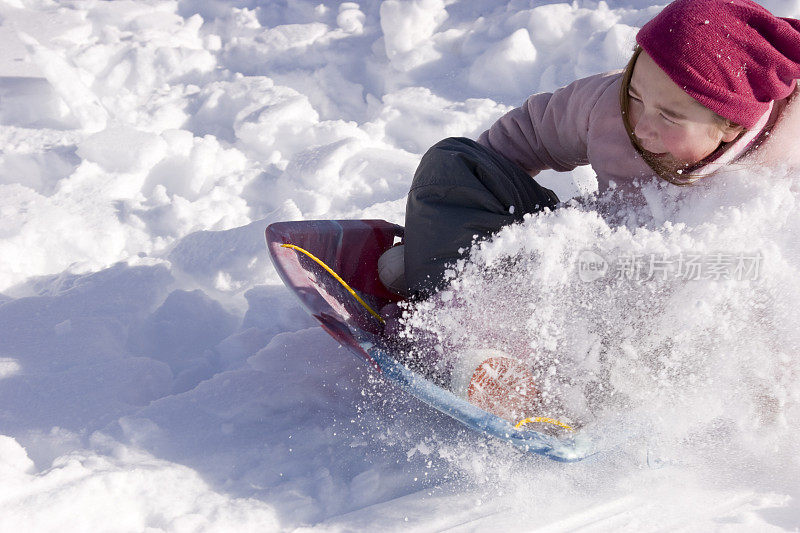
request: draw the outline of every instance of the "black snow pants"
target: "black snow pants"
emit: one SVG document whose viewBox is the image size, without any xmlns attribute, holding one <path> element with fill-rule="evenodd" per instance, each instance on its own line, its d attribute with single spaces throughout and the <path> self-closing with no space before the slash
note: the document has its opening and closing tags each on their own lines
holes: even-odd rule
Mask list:
<svg viewBox="0 0 800 533">
<path fill-rule="evenodd" d="M 440 289 L 445 269 L 463 255 L 458 249 L 468 250 L 475 240 L 488 237 L 506 225 L 523 220 L 523 215 L 555 207 L 559 200 L 552 191 L 539 185 L 527 172 L 497 152 L 466 138 L 447 138 L 434 145 L 423 157 L 416 171 L 408 197 L 406 209 L 404 244 L 405 279 L 411 293 L 423 297 Z"/>
</svg>

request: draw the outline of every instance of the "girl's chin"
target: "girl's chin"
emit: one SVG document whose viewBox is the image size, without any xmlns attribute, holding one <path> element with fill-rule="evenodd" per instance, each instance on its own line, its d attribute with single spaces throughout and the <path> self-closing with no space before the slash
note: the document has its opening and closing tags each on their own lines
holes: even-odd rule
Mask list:
<svg viewBox="0 0 800 533">
<path fill-rule="evenodd" d="M 690 167 L 691 164 L 677 159 L 669 152 L 658 153 L 652 152 L 647 152 L 652 158 L 657 160 L 665 167 L 674 170 L 684 169 Z"/>
<path fill-rule="evenodd" d="M 657 153 L 653 152 L 649 152 L 649 155 L 665 164 L 673 166 L 676 168 L 688 167 L 692 164 L 681 160 L 676 158 L 669 152 Z"/>
</svg>

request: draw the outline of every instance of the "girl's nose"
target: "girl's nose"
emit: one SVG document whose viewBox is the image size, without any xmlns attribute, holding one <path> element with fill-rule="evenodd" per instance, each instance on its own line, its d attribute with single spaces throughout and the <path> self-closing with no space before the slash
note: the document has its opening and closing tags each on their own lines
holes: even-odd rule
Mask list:
<svg viewBox="0 0 800 533">
<path fill-rule="evenodd" d="M 641 140 L 647 140 L 655 138 L 655 130 L 652 126 L 652 122 L 651 118 L 647 116 L 648 115 L 644 113 L 639 116 L 634 125 L 634 135 Z"/>
</svg>

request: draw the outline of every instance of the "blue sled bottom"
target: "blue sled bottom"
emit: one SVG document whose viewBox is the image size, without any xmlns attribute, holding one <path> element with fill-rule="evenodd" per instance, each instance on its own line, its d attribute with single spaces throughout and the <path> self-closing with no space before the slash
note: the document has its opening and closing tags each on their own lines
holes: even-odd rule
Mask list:
<svg viewBox="0 0 800 533">
<path fill-rule="evenodd" d="M 579 434 L 566 438 L 560 438 L 529 430 L 516 429 L 507 421 L 473 405 L 411 370 L 395 359 L 384 350 L 370 343 L 361 343 L 364 349 L 380 367 L 385 377 L 427 404 L 457 420 L 469 428 L 508 442 L 526 451 L 544 456 L 562 462 L 572 462 L 581 460 L 595 453 L 592 439 Z"/>
</svg>

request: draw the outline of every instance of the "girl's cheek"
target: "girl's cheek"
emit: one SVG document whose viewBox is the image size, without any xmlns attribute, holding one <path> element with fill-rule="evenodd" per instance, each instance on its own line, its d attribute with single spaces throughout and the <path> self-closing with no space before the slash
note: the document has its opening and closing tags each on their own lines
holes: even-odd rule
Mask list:
<svg viewBox="0 0 800 533">
<path fill-rule="evenodd" d="M 686 132 L 677 131 L 673 128 L 663 128 L 661 134 L 662 140 L 666 143 L 675 146 L 683 145 L 687 138 Z"/>
<path fill-rule="evenodd" d="M 690 133 L 679 128 L 667 128 L 665 132 L 663 130 L 661 139 L 666 149 L 675 157 L 687 161 L 693 159 L 697 150 L 697 143 L 692 142 Z"/>
<path fill-rule="evenodd" d="M 670 152 L 674 157 L 687 163 L 694 163 L 701 160 L 717 147 L 711 145 L 705 137 L 695 135 L 698 132 L 685 131 L 671 132 L 664 140 L 665 144 Z"/>
</svg>

